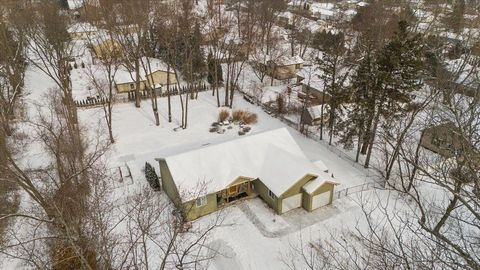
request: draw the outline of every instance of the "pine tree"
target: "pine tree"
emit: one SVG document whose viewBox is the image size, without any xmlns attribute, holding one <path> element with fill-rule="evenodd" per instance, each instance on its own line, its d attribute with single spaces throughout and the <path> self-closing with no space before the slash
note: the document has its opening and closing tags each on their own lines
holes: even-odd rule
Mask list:
<svg viewBox="0 0 480 270">
<path fill-rule="evenodd" d="M 153 190 L 160 190 L 160 186 L 159 179 L 156 173 L 154 168 L 152 167 L 150 163 L 146 162 L 145 165 L 145 176 L 147 181 Z"/>
<path fill-rule="evenodd" d="M 192 67 L 195 79 L 201 79 L 205 74 L 205 63 L 203 51 L 201 47 L 202 41 L 202 36 L 198 22 L 195 25 L 193 34 L 190 43 L 190 45 L 192 49 Z"/>
<path fill-rule="evenodd" d="M 344 38 L 343 34 L 334 34 L 322 32 L 316 37 L 316 44 L 317 48 L 322 50 L 323 54 L 321 58 L 317 59 L 318 66 L 322 73 L 321 78 L 323 79 L 325 92 L 329 97 L 328 107 L 329 111 L 329 144 L 331 144 L 337 119 L 340 112 L 340 106 L 348 97 L 345 90 L 345 83 L 349 73 L 349 68 L 346 59 L 346 51 L 344 45 Z"/>
</svg>

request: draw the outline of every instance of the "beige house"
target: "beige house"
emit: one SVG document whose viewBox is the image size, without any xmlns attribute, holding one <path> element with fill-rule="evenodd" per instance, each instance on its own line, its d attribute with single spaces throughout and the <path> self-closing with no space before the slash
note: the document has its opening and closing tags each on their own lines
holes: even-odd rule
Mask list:
<svg viewBox="0 0 480 270">
<path fill-rule="evenodd" d="M 332 203 L 334 187 L 339 184 L 329 176 L 323 169 L 312 163 L 307 159 L 286 128 L 282 128 L 262 133 L 248 136 L 222 143 L 202 147 L 196 150 L 156 159 L 159 161 L 162 186 L 165 192 L 183 215 L 186 220 L 192 220 L 211 213 L 228 206 L 237 201 L 258 196 L 278 214 L 283 214 L 294 209 L 301 208 L 310 211 Z"/>
<path fill-rule="evenodd" d="M 271 59 L 266 62 L 266 71 L 269 76 L 279 80 L 291 79 L 296 77 L 297 72 L 303 68 L 304 63 L 303 59 L 299 56 L 293 56 L 295 57 L 287 56 L 282 56 Z"/>
<path fill-rule="evenodd" d="M 175 85 L 177 82 L 176 76 L 173 68 L 170 68 L 162 61 L 156 58 L 144 57 L 140 60 L 141 65 L 140 72 L 140 91 L 144 91 L 148 88 L 153 89 L 159 93 L 163 92 L 162 88 L 167 85 Z M 126 93 L 136 90 L 136 72 L 129 72 L 125 69 L 117 71 L 115 78 L 115 84 L 118 93 Z"/>
<path fill-rule="evenodd" d="M 119 42 L 104 34 L 100 34 L 95 37 L 90 45 L 91 54 L 94 64 L 97 60 L 106 59 L 119 59 L 123 57 L 123 50 L 121 45 Z"/>
</svg>

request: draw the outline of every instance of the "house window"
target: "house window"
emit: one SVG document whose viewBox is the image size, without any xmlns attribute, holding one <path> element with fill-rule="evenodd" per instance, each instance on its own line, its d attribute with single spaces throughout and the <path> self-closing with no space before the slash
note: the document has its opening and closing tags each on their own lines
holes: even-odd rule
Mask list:
<svg viewBox="0 0 480 270">
<path fill-rule="evenodd" d="M 205 206 L 207 204 L 207 200 L 206 196 L 202 197 L 201 197 L 196 200 L 196 207 L 199 208 Z"/>
<path fill-rule="evenodd" d="M 275 199 L 276 197 L 274 193 L 270 190 L 268 190 L 268 195 L 270 198 Z"/>
<path fill-rule="evenodd" d="M 131 85 L 130 83 L 130 88 L 131 90 L 135 89 L 135 85 L 132 83 Z"/>
<path fill-rule="evenodd" d="M 297 69 L 301 69 L 301 64 L 296 64 L 295 68 Z"/>
</svg>

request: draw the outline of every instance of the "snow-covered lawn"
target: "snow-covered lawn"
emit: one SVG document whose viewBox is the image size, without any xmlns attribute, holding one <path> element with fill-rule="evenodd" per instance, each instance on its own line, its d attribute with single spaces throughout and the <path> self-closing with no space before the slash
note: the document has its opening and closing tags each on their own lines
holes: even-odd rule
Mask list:
<svg viewBox="0 0 480 270">
<path fill-rule="evenodd" d="M 199 93 L 198 99 L 189 101 L 187 129 L 177 129 L 181 123 L 180 101 L 178 96 L 172 96 L 172 122 L 168 123 L 167 98 L 159 98 L 160 118 L 160 126 L 155 126 L 154 118 L 149 100 L 143 101 L 140 108 L 135 108 L 133 103 L 124 103 L 116 104 L 114 108 L 114 115 L 113 132 L 116 139 L 110 159 L 120 165 L 128 161 L 133 161 L 142 169 L 146 161 L 156 165 L 155 159 L 177 153 L 189 151 L 206 145 L 234 139 L 239 137 L 237 128 L 227 129 L 223 135 L 209 132 L 210 125 L 217 120 L 220 109 L 216 107 L 216 98 L 212 96 L 210 92 Z M 305 137 L 292 128 L 288 128 L 290 132 L 305 154 L 312 161 L 322 160 L 329 170 L 341 184 L 338 189 L 361 184 L 369 180 L 364 172 L 352 167 L 349 161 L 344 160 L 319 143 Z M 260 108 L 245 101 L 241 96 L 237 95 L 234 100 L 234 108 L 247 110 L 258 114 L 258 123 L 251 125 L 252 129 L 247 135 L 285 127 L 284 123 L 264 112 Z M 93 119 L 103 117 L 103 111 L 100 107 L 92 109 L 83 109 L 79 111 L 80 118 L 87 124 L 98 125 Z"/>
</svg>

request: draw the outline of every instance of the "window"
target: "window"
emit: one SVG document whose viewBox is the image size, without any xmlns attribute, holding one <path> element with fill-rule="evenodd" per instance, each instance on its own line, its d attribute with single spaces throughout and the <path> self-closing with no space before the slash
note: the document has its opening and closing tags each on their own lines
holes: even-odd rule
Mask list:
<svg viewBox="0 0 480 270">
<path fill-rule="evenodd" d="M 297 69 L 301 69 L 301 64 L 296 64 L 295 68 Z"/>
<path fill-rule="evenodd" d="M 270 190 L 268 190 L 268 196 L 272 198 L 273 199 L 277 198 L 276 197 L 274 193 Z"/>
<path fill-rule="evenodd" d="M 135 85 L 132 83 L 131 85 L 130 83 L 130 88 L 131 90 L 135 89 Z"/>
<path fill-rule="evenodd" d="M 204 197 L 201 197 L 196 200 L 196 206 L 197 208 L 202 207 L 207 204 L 207 199 L 204 195 Z"/>
</svg>

